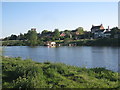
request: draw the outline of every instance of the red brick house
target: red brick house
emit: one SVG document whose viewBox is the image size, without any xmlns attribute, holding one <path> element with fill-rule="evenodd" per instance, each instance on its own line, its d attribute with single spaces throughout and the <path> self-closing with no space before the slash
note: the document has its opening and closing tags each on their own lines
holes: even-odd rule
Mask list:
<svg viewBox="0 0 120 90">
<path fill-rule="evenodd" d="M 60 35 L 62 37 L 64 37 L 66 35 L 63 31 Z"/>
</svg>

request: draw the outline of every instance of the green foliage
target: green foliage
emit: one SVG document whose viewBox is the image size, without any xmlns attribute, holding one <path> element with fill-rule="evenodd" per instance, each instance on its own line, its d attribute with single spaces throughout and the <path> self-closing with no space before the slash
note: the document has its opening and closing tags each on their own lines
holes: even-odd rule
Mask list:
<svg viewBox="0 0 120 90">
<path fill-rule="evenodd" d="M 6 41 L 2 41 L 2 45 L 5 46 L 25 46 L 27 42 L 25 41 L 13 40 L 10 40 Z"/>
<path fill-rule="evenodd" d="M 79 27 L 76 29 L 79 34 L 84 34 L 84 29 L 81 27 Z"/>
<path fill-rule="evenodd" d="M 9 39 L 10 40 L 17 40 L 17 36 L 12 34 Z"/>
<path fill-rule="evenodd" d="M 33 46 L 37 45 L 37 40 L 38 36 L 37 38 L 37 32 L 34 30 L 29 30 L 27 34 L 28 38 L 27 36 L 28 40 L 28 44 L 31 46 Z"/>
<path fill-rule="evenodd" d="M 70 43 L 71 39 L 69 38 L 65 38 L 64 40 L 64 44 L 67 45 Z"/>
<path fill-rule="evenodd" d="M 42 33 L 42 34 L 46 34 L 47 32 L 51 32 L 47 30 L 43 30 Z"/>
<path fill-rule="evenodd" d="M 18 40 L 25 40 L 25 34 L 24 36 L 21 32 L 19 36 L 18 34 Z"/>
<path fill-rule="evenodd" d="M 77 43 L 78 46 L 120 46 L 120 39 L 113 39 L 115 38 L 111 39 L 103 38 L 104 39 L 99 39 L 89 40 L 89 39 L 77 41 L 74 43 Z"/>
<path fill-rule="evenodd" d="M 115 38 L 111 39 L 113 38 L 109 39 L 108 38 L 100 39 L 96 39 L 92 40 L 88 39 L 72 40 L 70 38 L 66 38 L 63 40 L 55 40 L 53 36 L 53 40 L 51 41 L 55 41 L 57 43 L 64 45 L 72 44 L 76 44 L 78 46 L 120 46 L 120 39 L 119 38 L 117 39 L 113 39 Z M 5 46 L 29 46 L 29 43 L 26 41 L 12 40 L 8 40 L 10 41 L 2 41 L 2 45 Z M 46 38 L 46 40 L 44 37 L 44 40 L 39 39 L 41 40 L 37 40 L 37 44 L 35 45 L 42 45 L 43 47 L 44 43 L 45 40 L 50 41 L 50 38 Z"/>
<path fill-rule="evenodd" d="M 119 27 L 115 27 L 111 29 L 111 38 L 114 38 L 114 35 L 119 34 L 119 39 L 120 37 L 120 29 L 117 28 Z"/>
<path fill-rule="evenodd" d="M 58 40 L 60 41 L 56 43 L 58 43 L 62 45 L 69 45 L 67 44 L 71 43 L 74 44 L 73 42 L 75 42 L 75 46 L 76 45 L 80 46 L 84 45 L 89 46 L 119 46 L 120 36 L 120 29 L 117 28 L 119 27 L 115 27 L 110 30 L 111 36 L 108 38 L 100 38 L 92 40 L 90 38 L 94 37 L 94 33 L 93 35 L 90 31 L 83 31 L 85 30 L 81 27 L 76 28 L 78 29 L 72 30 L 68 30 L 60 31 L 59 33 L 59 29 L 55 29 L 54 32 L 47 30 L 43 30 L 41 34 L 36 32 L 36 30 L 34 29 L 29 30 L 28 32 L 23 34 L 21 32 L 19 36 L 15 35 L 12 35 L 3 39 L 2 44 L 4 46 L 36 46 L 45 45 L 47 41 L 54 41 Z M 64 36 L 60 36 L 60 33 L 64 33 L 66 35 Z M 71 40 L 72 41 L 67 40 L 69 37 Z M 62 42 L 62 44 L 60 40 L 64 40 L 64 42 Z M 78 43 L 77 39 L 78 40 L 80 41 Z M 76 41 L 74 41 L 75 39 Z"/>
<path fill-rule="evenodd" d="M 12 58 L 2 57 L 2 82 L 3 88 L 41 88 L 119 88 L 120 86 L 118 83 L 119 77 L 118 79 L 118 74 L 117 72 L 113 72 L 104 68 L 93 68 L 89 69 L 66 65 L 62 63 L 52 63 L 48 61 L 41 63 L 35 62 L 29 59 L 25 60 L 23 60 L 19 57 L 17 58 Z"/>
<path fill-rule="evenodd" d="M 55 29 L 54 32 L 54 37 L 55 39 L 59 39 L 60 35 L 60 33 L 58 29 Z"/>
</svg>

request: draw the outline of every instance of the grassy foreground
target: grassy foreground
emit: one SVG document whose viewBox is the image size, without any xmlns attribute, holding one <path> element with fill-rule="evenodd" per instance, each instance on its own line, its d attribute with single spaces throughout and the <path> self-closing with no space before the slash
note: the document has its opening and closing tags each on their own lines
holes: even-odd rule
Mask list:
<svg viewBox="0 0 120 90">
<path fill-rule="evenodd" d="M 72 66 L 70 66 L 60 63 L 52 63 L 48 62 L 40 63 L 33 61 L 29 59 L 25 60 L 23 60 L 20 58 L 14 58 L 2 57 L 2 87 L 5 88 L 120 88 L 120 87 L 118 84 L 118 73 L 107 70 L 103 68 L 97 68 L 89 69 Z"/>
</svg>

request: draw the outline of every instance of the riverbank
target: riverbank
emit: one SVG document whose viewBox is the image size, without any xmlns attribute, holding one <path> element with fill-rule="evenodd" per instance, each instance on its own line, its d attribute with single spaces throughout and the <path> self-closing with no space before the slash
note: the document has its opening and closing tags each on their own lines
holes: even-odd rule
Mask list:
<svg viewBox="0 0 120 90">
<path fill-rule="evenodd" d="M 66 41 L 58 42 L 60 41 L 56 42 L 65 46 L 70 46 L 68 45 L 73 46 L 120 46 L 120 39 L 114 39 L 116 38 L 111 39 L 105 38 L 103 39 L 88 39 L 74 40 L 69 40 L 65 42 Z"/>
<path fill-rule="evenodd" d="M 53 42 L 56 42 L 56 45 L 61 46 L 120 46 L 120 39 L 114 39 L 116 38 L 111 39 L 106 38 L 102 39 L 87 39 L 73 40 L 68 39 L 66 40 L 57 40 Z M 10 41 L 2 41 L 2 46 L 29 46 L 29 43 L 26 41 L 12 40 L 8 40 Z M 45 46 L 45 42 L 42 41 L 37 44 L 35 45 L 38 46 Z"/>
<path fill-rule="evenodd" d="M 118 88 L 120 87 L 118 84 L 118 74 L 119 73 L 108 70 L 107 70 L 103 68 L 93 68 L 89 69 L 72 66 L 67 65 L 60 63 L 54 63 L 48 62 L 40 63 L 33 61 L 29 59 L 25 60 L 22 60 L 19 56 L 18 58 L 2 57 L 2 82 L 3 88 Z"/>
</svg>

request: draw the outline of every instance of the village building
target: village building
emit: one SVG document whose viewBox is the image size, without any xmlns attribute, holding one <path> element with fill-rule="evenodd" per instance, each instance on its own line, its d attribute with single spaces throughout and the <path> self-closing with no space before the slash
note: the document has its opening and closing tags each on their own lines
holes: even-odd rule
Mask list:
<svg viewBox="0 0 120 90">
<path fill-rule="evenodd" d="M 63 37 L 67 35 L 63 32 L 61 33 L 60 34 L 61 37 Z"/>
<path fill-rule="evenodd" d="M 73 35 L 79 35 L 80 33 L 79 34 L 78 30 L 73 30 L 71 31 Z"/>
<path fill-rule="evenodd" d="M 105 30 L 102 24 L 98 26 L 96 26 L 92 25 L 91 32 L 93 34 L 93 38 L 100 38 L 104 37 L 104 30 Z"/>
<path fill-rule="evenodd" d="M 36 28 L 31 28 L 31 31 L 36 31 Z"/>
<path fill-rule="evenodd" d="M 104 37 L 106 38 L 110 38 L 111 34 L 111 32 L 110 31 L 106 31 L 105 33 L 104 31 Z"/>
<path fill-rule="evenodd" d="M 47 44 L 46 45 L 50 47 L 56 47 L 56 42 L 53 42 L 49 41 L 45 43 Z"/>
<path fill-rule="evenodd" d="M 74 38 L 75 40 L 80 39 L 79 36 L 80 36 L 80 32 L 77 30 L 72 30 L 70 36 L 70 38 Z"/>
<path fill-rule="evenodd" d="M 106 31 L 104 33 L 104 37 L 106 38 L 110 38 L 111 34 L 111 32 L 109 27 L 109 25 L 107 30 L 106 28 Z"/>
</svg>

